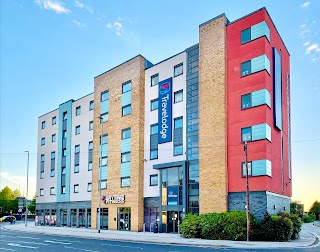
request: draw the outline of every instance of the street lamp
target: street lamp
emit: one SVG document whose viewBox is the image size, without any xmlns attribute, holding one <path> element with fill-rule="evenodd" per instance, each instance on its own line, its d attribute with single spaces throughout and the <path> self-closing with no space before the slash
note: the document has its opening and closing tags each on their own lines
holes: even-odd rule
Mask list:
<svg viewBox="0 0 320 252">
<path fill-rule="evenodd" d="M 250 219 L 250 207 L 249 190 L 249 180 L 248 165 L 248 161 L 247 154 L 248 156 L 247 149 L 247 143 L 245 140 L 244 147 L 245 157 L 246 175 L 246 208 L 247 226 L 247 241 L 249 241 L 250 236 L 251 232 Z M 252 166 L 251 168 L 251 173 L 252 171 Z"/>
<path fill-rule="evenodd" d="M 25 226 L 27 226 L 27 222 L 28 208 L 28 199 L 27 201 L 28 193 L 28 180 L 29 164 L 29 151 L 24 151 L 27 152 L 28 157 L 27 166 L 27 182 L 26 197 L 26 207 L 25 222 Z"/>
<path fill-rule="evenodd" d="M 99 193 L 98 202 L 99 200 L 98 209 L 98 215 L 97 219 L 98 225 L 98 233 L 100 233 L 100 227 L 101 225 L 100 220 L 101 214 L 100 216 L 101 206 L 101 179 L 102 161 L 102 149 L 103 131 L 103 118 L 104 117 L 100 116 L 97 118 L 100 119 L 101 128 L 100 145 L 100 154 L 99 163 L 98 180 L 98 187 Z"/>
</svg>

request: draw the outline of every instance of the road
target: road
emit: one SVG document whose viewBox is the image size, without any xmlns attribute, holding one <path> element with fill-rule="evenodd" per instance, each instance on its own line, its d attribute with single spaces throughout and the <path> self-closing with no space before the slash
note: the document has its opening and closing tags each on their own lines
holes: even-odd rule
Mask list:
<svg viewBox="0 0 320 252">
<path fill-rule="evenodd" d="M 150 251 L 155 252 L 200 252 L 220 251 L 229 252 L 251 252 L 255 251 L 264 252 L 276 251 L 278 252 L 283 251 L 298 252 L 302 251 L 315 252 L 320 250 L 319 247 L 309 248 L 303 249 L 299 248 L 277 249 L 243 249 L 219 247 L 214 248 L 210 247 L 175 246 L 173 245 L 140 243 L 92 239 L 88 239 L 65 236 L 55 236 L 43 234 L 22 233 L 22 232 L 6 230 L 1 228 L 0 231 L 0 251 L 15 251 L 19 252 L 21 251 L 25 252 L 31 251 L 48 252 L 52 251 L 57 252 L 69 251 L 90 252 L 148 252 Z M 1 222 L 0 226 L 8 225 Z"/>
</svg>

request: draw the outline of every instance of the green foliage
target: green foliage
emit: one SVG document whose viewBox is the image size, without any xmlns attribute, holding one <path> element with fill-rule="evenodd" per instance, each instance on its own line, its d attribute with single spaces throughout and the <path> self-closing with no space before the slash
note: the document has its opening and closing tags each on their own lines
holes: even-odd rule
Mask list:
<svg viewBox="0 0 320 252">
<path fill-rule="evenodd" d="M 316 216 L 313 214 L 311 214 L 307 215 L 307 214 L 303 216 L 303 222 L 306 223 L 310 223 L 316 220 Z"/>
<path fill-rule="evenodd" d="M 317 220 L 319 220 L 320 212 L 320 202 L 316 201 L 315 201 L 311 207 L 309 211 L 309 213 L 313 214 L 315 215 Z"/>
<path fill-rule="evenodd" d="M 294 214 L 298 214 L 301 218 L 303 216 L 304 212 L 304 205 L 297 202 L 292 202 L 290 205 L 290 213 Z"/>
<path fill-rule="evenodd" d="M 16 198 L 14 194 L 11 189 L 7 186 L 0 192 L 0 200 L 15 200 Z"/>
<path fill-rule="evenodd" d="M 199 238 L 200 236 L 200 218 L 198 215 L 194 215 L 190 213 L 183 218 L 183 221 L 180 226 L 180 231 L 183 237 L 188 238 Z"/>
<path fill-rule="evenodd" d="M 299 238 L 299 234 L 301 230 L 302 222 L 302 221 L 298 214 L 292 214 L 284 212 L 280 212 L 277 214 L 283 218 L 288 218 L 292 221 L 293 225 L 293 229 L 292 236 L 289 238 L 293 240 Z"/>
<path fill-rule="evenodd" d="M 34 213 L 35 212 L 36 202 L 36 195 L 35 195 L 32 200 L 30 204 L 28 206 L 28 211 L 29 213 L 32 212 Z"/>
<path fill-rule="evenodd" d="M 16 189 L 13 191 L 13 193 L 15 197 L 16 198 L 21 196 L 21 194 L 20 190 Z"/>
<path fill-rule="evenodd" d="M 13 213 L 16 213 L 18 209 L 18 202 L 14 194 L 10 188 L 6 186 L 0 193 L 0 207 L 2 207 L 3 211 L 4 214 L 8 214 L 12 210 Z"/>
</svg>

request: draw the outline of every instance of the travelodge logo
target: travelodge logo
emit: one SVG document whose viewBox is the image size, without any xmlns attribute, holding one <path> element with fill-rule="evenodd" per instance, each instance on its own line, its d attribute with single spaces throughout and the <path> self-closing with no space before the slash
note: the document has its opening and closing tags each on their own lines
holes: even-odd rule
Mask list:
<svg viewBox="0 0 320 252">
<path fill-rule="evenodd" d="M 168 82 L 164 82 L 166 83 L 162 83 L 160 86 L 160 91 L 159 91 L 161 95 L 167 94 L 170 90 L 170 83 Z"/>
</svg>

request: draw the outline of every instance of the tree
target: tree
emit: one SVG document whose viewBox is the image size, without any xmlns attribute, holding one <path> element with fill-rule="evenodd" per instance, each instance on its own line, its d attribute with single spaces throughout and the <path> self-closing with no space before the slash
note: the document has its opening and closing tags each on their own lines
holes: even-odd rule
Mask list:
<svg viewBox="0 0 320 252">
<path fill-rule="evenodd" d="M 0 193 L 0 207 L 2 207 L 4 213 L 8 213 L 12 210 L 15 214 L 17 212 L 18 206 L 18 201 L 10 188 L 6 186 Z"/>
<path fill-rule="evenodd" d="M 304 205 L 297 201 L 293 202 L 290 205 L 290 213 L 294 214 L 298 214 L 301 218 L 303 216 L 304 212 Z"/>
<path fill-rule="evenodd" d="M 13 193 L 16 198 L 21 196 L 21 194 L 20 190 L 16 189 L 13 191 Z"/>
<path fill-rule="evenodd" d="M 15 200 L 16 198 L 14 194 L 11 189 L 7 186 L 0 192 L 0 200 Z"/>
<path fill-rule="evenodd" d="M 319 220 L 320 212 L 320 202 L 316 201 L 315 201 L 311 207 L 309 211 L 309 213 L 313 214 L 315 215 L 317 220 Z"/>
<path fill-rule="evenodd" d="M 33 212 L 34 213 L 35 212 L 36 202 L 36 196 L 35 194 L 31 202 L 28 206 L 28 210 L 29 212 Z"/>
</svg>

